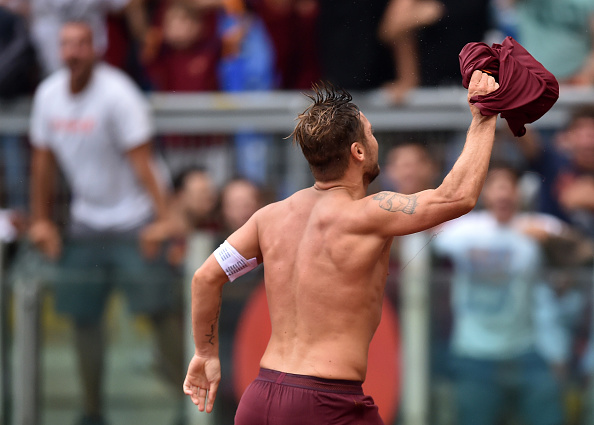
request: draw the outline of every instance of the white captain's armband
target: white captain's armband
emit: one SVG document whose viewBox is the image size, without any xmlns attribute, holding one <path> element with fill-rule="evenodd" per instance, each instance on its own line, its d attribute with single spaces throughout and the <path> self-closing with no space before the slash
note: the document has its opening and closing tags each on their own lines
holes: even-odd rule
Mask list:
<svg viewBox="0 0 594 425">
<path fill-rule="evenodd" d="M 214 251 L 214 255 L 219 264 L 229 278 L 231 282 L 257 267 L 258 263 L 255 257 L 251 259 L 247 260 L 230 244 L 226 240 Z"/>
</svg>

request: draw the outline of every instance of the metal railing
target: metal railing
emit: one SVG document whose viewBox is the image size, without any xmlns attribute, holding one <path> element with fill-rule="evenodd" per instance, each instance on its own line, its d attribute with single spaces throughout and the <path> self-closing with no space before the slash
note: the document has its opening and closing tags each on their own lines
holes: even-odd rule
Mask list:
<svg viewBox="0 0 594 425">
<path fill-rule="evenodd" d="M 189 134 L 233 133 L 239 131 L 292 132 L 296 115 L 307 107 L 309 100 L 299 92 L 271 92 L 221 93 L 194 93 L 190 94 L 156 93 L 147 95 L 155 114 L 156 129 L 159 134 L 177 133 Z M 364 112 L 377 131 L 447 130 L 465 130 L 470 120 L 466 99 L 466 91 L 461 88 L 422 88 L 411 92 L 405 103 L 399 106 L 390 106 L 379 91 L 366 93 L 354 93 L 355 101 Z M 594 104 L 594 88 L 562 87 L 559 100 L 547 114 L 534 124 L 535 128 L 548 129 L 560 128 L 566 123 L 569 111 L 577 104 L 587 103 Z M 15 101 L 0 103 L 0 132 L 20 134 L 28 132 L 30 107 L 30 99 L 20 99 Z"/>
</svg>

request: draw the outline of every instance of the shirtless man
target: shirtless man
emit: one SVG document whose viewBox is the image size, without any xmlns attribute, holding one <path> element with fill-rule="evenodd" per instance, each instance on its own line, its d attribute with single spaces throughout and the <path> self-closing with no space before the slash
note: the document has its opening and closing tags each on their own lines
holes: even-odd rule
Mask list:
<svg viewBox="0 0 594 425">
<path fill-rule="evenodd" d="M 386 192 L 366 196 L 367 186 L 379 174 L 378 145 L 368 120 L 351 101 L 349 93 L 318 87 L 311 106 L 300 116 L 294 135 L 309 163 L 316 181 L 314 186 L 300 191 L 287 199 L 262 208 L 209 257 L 195 273 L 192 283 L 192 315 L 195 350 L 184 384 L 184 391 L 201 410 L 212 411 L 220 378 L 217 325 L 223 284 L 264 261 L 266 289 L 273 332 L 261 361 L 260 375 L 246 390 L 238 407 L 235 424 L 349 424 L 356 420 L 361 424 L 383 424 L 372 397 L 363 395 L 361 384 L 365 380 L 369 344 L 379 323 L 392 237 L 424 230 L 469 212 L 477 201 L 487 172 L 494 136 L 496 116 L 486 117 L 471 105 L 472 119 L 464 151 L 439 188 L 408 195 Z M 470 84 L 469 97 L 494 91 L 498 86 L 493 77 L 476 70 Z"/>
</svg>

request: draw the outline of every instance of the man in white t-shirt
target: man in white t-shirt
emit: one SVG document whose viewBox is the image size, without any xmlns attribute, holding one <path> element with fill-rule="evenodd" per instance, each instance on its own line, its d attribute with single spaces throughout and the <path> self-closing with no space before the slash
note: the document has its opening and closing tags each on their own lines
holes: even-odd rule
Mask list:
<svg viewBox="0 0 594 425">
<path fill-rule="evenodd" d="M 123 73 L 109 66 L 97 63 L 91 26 L 82 22 L 71 22 L 64 25 L 61 32 L 61 54 L 66 68 L 58 71 L 42 82 L 34 97 L 30 134 L 33 147 L 30 238 L 48 258 L 58 261 L 59 272 L 55 287 L 57 309 L 73 317 L 85 401 L 81 424 L 102 424 L 101 381 L 104 349 L 101 322 L 106 299 L 112 287 L 117 284 L 127 293 L 131 311 L 146 314 L 153 319 L 164 359 L 162 363 L 171 370 L 170 377 L 179 382 L 183 379 L 181 334 L 172 314 L 179 300 L 174 275 L 160 256 L 159 247 L 150 244 L 141 235 L 150 233 L 150 226 L 160 226 L 166 215 L 166 189 L 153 158 L 150 141 L 154 134 L 148 105 L 141 93 Z M 56 163 L 61 168 L 72 193 L 69 223 L 64 244 L 57 227 L 51 218 L 51 204 Z"/>
<path fill-rule="evenodd" d="M 518 223 L 519 193 L 517 173 L 506 166 L 496 166 L 489 173 L 482 192 L 486 210 L 469 214 L 443 226 L 434 242 L 436 250 L 450 258 L 454 266 L 452 297 L 452 307 L 454 318 L 451 346 L 454 362 L 458 423 L 462 425 L 495 425 L 499 423 L 511 393 L 518 409 L 527 425 L 559 425 L 563 422 L 560 386 L 553 373 L 553 369 L 560 371 L 568 359 L 569 349 L 565 331 L 555 312 L 557 307 L 551 288 L 541 282 L 541 253 L 537 242 L 517 229 L 524 226 Z"/>
</svg>

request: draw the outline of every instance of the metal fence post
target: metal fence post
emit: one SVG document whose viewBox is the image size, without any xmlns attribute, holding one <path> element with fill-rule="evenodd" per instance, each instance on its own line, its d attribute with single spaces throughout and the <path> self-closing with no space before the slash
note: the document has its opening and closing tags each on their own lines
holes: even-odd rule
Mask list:
<svg viewBox="0 0 594 425">
<path fill-rule="evenodd" d="M 208 257 L 212 253 L 214 241 L 212 236 L 205 232 L 199 232 L 188 238 L 188 248 L 184 268 L 184 282 L 183 286 L 184 290 L 184 330 L 186 337 L 186 364 L 188 364 L 194 353 L 194 342 L 192 334 L 191 303 L 191 284 L 193 275 L 196 270 Z M 188 425 L 214 425 L 212 414 L 201 413 L 188 397 L 185 405 L 188 421 Z"/>
<path fill-rule="evenodd" d="M 40 312 L 41 285 L 39 279 L 34 278 L 24 279 L 20 277 L 15 281 L 14 288 L 15 320 L 14 355 L 14 373 L 12 382 L 13 406 L 13 425 L 37 425 L 39 421 L 40 365 L 39 366 L 40 330 L 39 316 Z"/>
<path fill-rule="evenodd" d="M 402 407 L 403 425 L 428 425 L 429 397 L 429 285 L 431 261 L 430 252 L 428 245 L 430 235 L 425 231 L 400 238 L 401 249 L 402 279 L 401 287 L 402 299 L 403 356 L 404 360 L 403 377 L 404 378 Z"/>
</svg>

